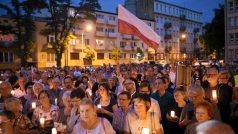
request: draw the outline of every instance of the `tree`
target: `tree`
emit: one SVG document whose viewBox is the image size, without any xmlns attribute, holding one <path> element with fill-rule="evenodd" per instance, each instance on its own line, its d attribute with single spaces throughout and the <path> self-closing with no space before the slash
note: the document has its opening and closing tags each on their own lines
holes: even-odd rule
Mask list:
<svg viewBox="0 0 238 134">
<path fill-rule="evenodd" d="M 91 47 L 90 46 L 86 46 L 86 49 L 84 50 L 85 56 L 84 58 L 87 60 L 93 61 L 94 59 L 95 61 L 95 55 L 96 51 Z"/>
<path fill-rule="evenodd" d="M 205 31 L 199 38 L 199 43 L 202 47 L 204 52 L 205 52 L 206 56 L 213 53 L 215 49 L 217 53 L 217 58 L 220 59 L 224 54 L 225 35 L 224 15 L 224 5 L 219 5 L 219 8 L 215 9 L 214 10 L 215 16 L 212 20 L 212 22 L 205 25 L 204 27 Z"/>
<path fill-rule="evenodd" d="M 27 63 L 27 59 L 31 57 L 34 49 L 35 43 L 34 33 L 35 31 L 35 25 L 33 19 L 33 15 L 40 11 L 41 9 L 45 8 L 46 4 L 45 5 L 45 0 L 27 0 L 23 1 L 19 0 L 11 0 L 10 5 L 5 5 L 0 3 L 0 9 L 2 9 L 6 11 L 8 16 L 12 21 L 14 23 L 10 23 L 7 25 L 0 25 L 0 28 L 1 34 L 14 34 L 15 38 L 14 43 L 17 47 L 17 53 L 21 60 L 21 65 L 26 67 Z"/>
<path fill-rule="evenodd" d="M 112 59 L 116 61 L 118 61 L 121 57 L 120 50 L 116 47 L 115 47 L 111 50 L 110 54 L 111 58 Z"/>
<path fill-rule="evenodd" d="M 50 35 L 54 35 L 55 39 L 55 42 L 51 43 L 53 49 L 56 55 L 56 59 L 57 65 L 59 68 L 61 65 L 61 61 L 62 55 L 66 49 L 67 48 L 68 40 L 69 42 L 68 37 L 72 32 L 72 30 L 76 28 L 77 25 L 85 19 L 88 19 L 95 20 L 95 16 L 94 12 L 96 9 L 100 9 L 100 4 L 99 6 L 98 0 L 81 0 L 77 6 L 73 7 L 72 2 L 74 0 L 48 0 L 48 9 L 50 16 L 47 23 L 47 28 L 42 31 L 42 34 L 47 36 Z"/>
<path fill-rule="evenodd" d="M 138 61 L 142 61 L 144 58 L 144 54 L 142 50 L 140 49 L 142 48 L 137 47 L 137 55 Z"/>
</svg>

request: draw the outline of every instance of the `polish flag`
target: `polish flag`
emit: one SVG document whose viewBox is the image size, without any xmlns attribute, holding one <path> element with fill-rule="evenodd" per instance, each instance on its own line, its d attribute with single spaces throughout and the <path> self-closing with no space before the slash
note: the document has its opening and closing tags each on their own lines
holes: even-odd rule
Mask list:
<svg viewBox="0 0 238 134">
<path fill-rule="evenodd" d="M 118 32 L 125 34 L 134 35 L 138 37 L 145 43 L 150 47 L 157 51 L 158 47 L 159 47 L 160 37 L 153 29 L 141 20 L 135 16 L 122 6 L 119 3 L 118 10 Z"/>
</svg>

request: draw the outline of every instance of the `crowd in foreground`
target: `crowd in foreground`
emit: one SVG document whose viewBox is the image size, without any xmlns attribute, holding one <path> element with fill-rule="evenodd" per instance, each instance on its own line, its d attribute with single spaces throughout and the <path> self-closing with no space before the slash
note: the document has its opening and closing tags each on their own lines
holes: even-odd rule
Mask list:
<svg viewBox="0 0 238 134">
<path fill-rule="evenodd" d="M 198 66 L 191 68 L 191 85 L 187 90 L 182 86 L 176 86 L 176 68 L 173 66 L 163 66 L 155 64 L 117 64 L 116 66 L 106 65 L 96 68 L 91 67 L 87 68 L 73 67 L 57 68 L 53 67 L 48 69 L 42 70 L 35 68 L 27 67 L 14 71 L 8 70 L 1 72 L 0 95 L 0 134 L 86 134 L 184 134 L 233 134 L 238 133 L 238 88 L 236 88 L 231 70 L 227 69 L 223 66 L 210 65 L 210 67 Z"/>
</svg>

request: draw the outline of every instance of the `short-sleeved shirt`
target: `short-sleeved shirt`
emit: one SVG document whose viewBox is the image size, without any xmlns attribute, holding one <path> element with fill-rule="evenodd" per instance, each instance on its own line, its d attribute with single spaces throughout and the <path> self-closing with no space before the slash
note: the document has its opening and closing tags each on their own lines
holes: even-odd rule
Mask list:
<svg viewBox="0 0 238 134">
<path fill-rule="evenodd" d="M 32 123 L 28 117 L 22 114 L 17 118 L 16 119 L 14 123 L 14 127 L 16 127 L 16 126 L 20 128 L 22 130 L 29 130 L 33 128 L 33 124 Z"/>
<path fill-rule="evenodd" d="M 149 111 L 146 118 L 147 119 L 142 120 L 138 118 L 138 117 L 134 111 L 133 111 L 129 113 L 128 113 L 126 117 L 126 119 L 124 125 L 124 131 L 127 132 L 134 134 L 140 134 L 142 133 L 142 129 L 145 128 L 149 128 L 151 130 L 155 129 L 154 130 L 154 131 L 159 130 L 161 127 L 160 121 L 158 119 L 157 114 L 154 114 L 153 120 L 151 117 Z M 152 123 L 153 121 L 153 125 Z"/>
<path fill-rule="evenodd" d="M 110 123 L 107 119 L 102 118 L 98 118 L 98 125 L 93 129 L 87 129 L 83 128 L 80 121 L 75 125 L 71 134 L 80 134 L 78 133 L 87 134 L 115 134 L 115 132 L 112 127 Z"/>
<path fill-rule="evenodd" d="M 45 121 L 50 120 L 54 120 L 52 121 L 57 122 L 59 113 L 59 109 L 58 106 L 52 105 L 51 106 L 50 111 L 47 112 L 43 110 L 42 106 L 37 107 L 34 112 L 33 114 L 33 118 L 32 120 L 34 124 L 37 124 L 38 123 L 40 118 L 45 118 Z"/>
<path fill-rule="evenodd" d="M 111 96 L 110 99 L 109 105 L 105 106 L 101 106 L 102 108 L 108 111 L 113 113 L 113 106 L 117 104 L 117 102 L 114 98 L 114 97 Z M 112 123 L 112 117 L 109 116 L 109 115 L 102 113 L 98 113 L 98 117 L 102 117 L 108 119 L 108 121 Z M 100 103 L 100 98 L 99 98 L 95 100 L 95 105 L 101 104 Z"/>
<path fill-rule="evenodd" d="M 112 125 L 115 130 L 118 131 L 123 131 L 123 130 L 125 119 L 128 113 L 132 111 L 132 107 L 129 107 L 124 113 L 121 107 L 119 107 L 113 114 L 113 121 Z"/>
</svg>

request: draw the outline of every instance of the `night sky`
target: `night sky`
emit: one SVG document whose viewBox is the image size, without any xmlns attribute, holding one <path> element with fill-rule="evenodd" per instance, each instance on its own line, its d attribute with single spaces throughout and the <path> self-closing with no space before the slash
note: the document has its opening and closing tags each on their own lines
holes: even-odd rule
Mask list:
<svg viewBox="0 0 238 134">
<path fill-rule="evenodd" d="M 219 4 L 224 4 L 224 0 L 160 0 L 162 1 L 173 4 L 187 8 L 198 11 L 203 13 L 202 20 L 202 22 L 210 22 L 212 19 L 214 15 L 213 9 L 218 7 Z M 124 1 L 126 0 L 99 0 L 103 11 L 115 12 L 115 11 L 117 4 L 124 4 Z"/>
</svg>

